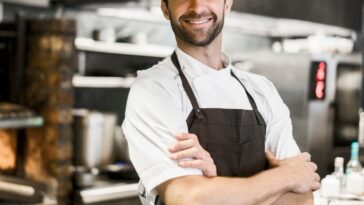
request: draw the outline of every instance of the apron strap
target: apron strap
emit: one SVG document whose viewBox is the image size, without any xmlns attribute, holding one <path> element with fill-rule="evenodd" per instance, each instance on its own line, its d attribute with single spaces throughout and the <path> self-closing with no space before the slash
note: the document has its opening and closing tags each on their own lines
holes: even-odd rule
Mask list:
<svg viewBox="0 0 364 205">
<path fill-rule="evenodd" d="M 256 118 L 258 121 L 260 125 L 264 125 L 265 124 L 264 120 L 260 114 L 258 110 L 257 106 L 253 98 L 248 91 L 244 85 L 240 80 L 231 69 L 231 75 L 241 84 L 244 89 L 246 93 L 251 106 L 252 106 L 253 110 L 255 114 Z"/>
<path fill-rule="evenodd" d="M 253 110 L 258 110 L 257 107 L 257 106 L 254 100 L 250 94 L 247 90 L 243 83 L 240 80 L 231 69 L 231 75 L 241 84 L 244 89 L 246 94 L 247 94 L 248 99 Z"/>
<path fill-rule="evenodd" d="M 186 77 L 182 71 L 176 52 L 173 52 L 172 56 L 171 57 L 173 63 L 177 69 L 179 73 L 181 80 L 182 80 L 182 84 L 187 94 L 194 109 L 195 110 L 199 110 L 199 106 L 197 100 L 189 83 Z"/>
<path fill-rule="evenodd" d="M 154 202 L 154 205 L 164 205 L 164 204 L 160 198 L 160 197 L 161 196 L 157 195 Z"/>
<path fill-rule="evenodd" d="M 182 71 L 176 52 L 174 51 L 171 57 L 171 59 L 174 65 L 177 69 L 179 73 L 181 80 L 182 80 L 182 84 L 185 90 L 194 109 L 193 110 L 197 117 L 201 116 L 200 115 L 200 110 L 197 99 L 196 98 L 190 85 L 186 77 Z M 261 125 L 265 124 L 264 120 L 261 115 L 260 115 L 255 102 L 253 98 L 247 90 L 243 83 L 241 82 L 232 70 L 231 69 L 231 74 L 243 87 L 248 97 L 249 102 L 252 107 L 258 121 Z"/>
</svg>

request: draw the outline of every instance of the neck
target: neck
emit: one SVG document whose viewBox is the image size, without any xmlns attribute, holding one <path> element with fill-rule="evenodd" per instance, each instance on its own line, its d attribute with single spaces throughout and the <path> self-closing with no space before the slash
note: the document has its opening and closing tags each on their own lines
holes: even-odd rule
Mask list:
<svg viewBox="0 0 364 205">
<path fill-rule="evenodd" d="M 211 44 L 205 47 L 203 47 L 193 46 L 184 42 L 177 38 L 177 44 L 178 48 L 199 61 L 208 66 L 217 70 L 221 69 L 223 68 L 222 53 L 222 42 L 221 37 L 217 37 Z"/>
</svg>

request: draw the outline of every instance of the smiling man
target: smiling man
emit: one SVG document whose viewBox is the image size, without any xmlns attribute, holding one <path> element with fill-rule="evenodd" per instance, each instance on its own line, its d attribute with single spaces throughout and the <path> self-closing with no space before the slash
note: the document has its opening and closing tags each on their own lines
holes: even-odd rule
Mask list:
<svg viewBox="0 0 364 205">
<path fill-rule="evenodd" d="M 222 33 L 225 15 L 230 12 L 233 0 L 162 0 L 161 5 L 164 15 L 170 22 L 176 38 L 177 46 L 175 51 L 171 56 L 149 69 L 138 73 L 138 77 L 130 91 L 123 128 L 124 133 L 128 140 L 130 157 L 140 177 L 139 195 L 144 205 L 162 204 L 173 205 L 226 205 L 289 204 L 308 205 L 313 203 L 312 192 L 320 187 L 319 178 L 316 172 L 317 166 L 310 161 L 310 154 L 300 153 L 292 134 L 292 127 L 289 112 L 272 83 L 264 77 L 240 71 L 233 67 L 227 55 L 222 52 Z"/>
</svg>

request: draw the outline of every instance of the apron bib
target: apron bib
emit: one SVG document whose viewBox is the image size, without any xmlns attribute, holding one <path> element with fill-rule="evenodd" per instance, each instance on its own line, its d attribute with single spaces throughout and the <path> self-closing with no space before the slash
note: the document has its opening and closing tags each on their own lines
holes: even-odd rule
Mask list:
<svg viewBox="0 0 364 205">
<path fill-rule="evenodd" d="M 189 132 L 195 134 L 198 138 L 201 145 L 205 150 L 209 152 L 217 168 L 217 175 L 229 177 L 248 177 L 258 173 L 266 169 L 268 164 L 265 155 L 265 143 L 266 125 L 262 116 L 258 110 L 255 102 L 245 87 L 235 74 L 231 70 L 231 75 L 239 82 L 244 89 L 248 97 L 251 106 L 253 110 L 233 109 L 209 108 L 200 108 L 192 89 L 180 66 L 176 53 L 174 52 L 171 57 L 173 63 L 178 70 L 185 91 L 188 96 L 193 108 L 187 120 Z M 155 204 L 163 204 L 158 195 Z"/>
</svg>

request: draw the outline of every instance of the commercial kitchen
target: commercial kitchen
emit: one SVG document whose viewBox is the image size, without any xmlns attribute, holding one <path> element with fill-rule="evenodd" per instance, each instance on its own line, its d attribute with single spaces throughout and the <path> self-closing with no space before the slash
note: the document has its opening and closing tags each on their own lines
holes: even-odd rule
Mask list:
<svg viewBox="0 0 364 205">
<path fill-rule="evenodd" d="M 161 0 L 0 0 L 0 204 L 49 205 L 85 204 L 96 205 L 140 205 L 138 186 L 139 177 L 129 157 L 128 144 L 121 127 L 125 114 L 125 109 L 130 88 L 137 76 L 138 71 L 147 69 L 172 54 L 176 46 L 175 38 L 169 22 L 164 17 L 160 7 Z M 364 161 L 364 85 L 363 81 L 364 21 L 364 2 L 360 0 L 235 0 L 231 12 L 225 19 L 223 49 L 230 57 L 233 65 L 240 70 L 264 76 L 273 83 L 290 111 L 294 137 L 301 151 L 310 153 L 313 161 L 318 165 L 318 172 L 321 178 L 321 189 L 314 192 L 314 205 L 364 204 L 364 170 L 360 168 Z"/>
</svg>

